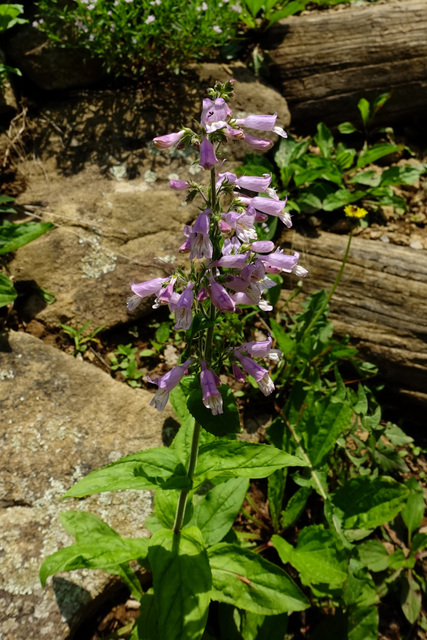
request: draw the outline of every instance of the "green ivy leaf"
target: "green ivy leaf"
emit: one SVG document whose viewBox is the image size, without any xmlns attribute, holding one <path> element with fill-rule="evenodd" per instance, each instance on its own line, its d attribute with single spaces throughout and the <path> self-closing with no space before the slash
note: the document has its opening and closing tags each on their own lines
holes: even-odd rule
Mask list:
<svg viewBox="0 0 427 640">
<path fill-rule="evenodd" d="M 163 529 L 154 533 L 150 541 L 148 552 L 148 560 L 153 572 L 153 583 L 156 600 L 159 630 L 159 637 L 171 640 L 198 640 L 202 637 L 207 620 L 209 601 L 209 597 L 212 581 L 208 558 L 205 550 L 201 533 L 195 526 L 184 530 L 177 534 L 170 530 Z"/>
<path fill-rule="evenodd" d="M 245 610 L 264 615 L 270 615 L 303 610 L 309 606 L 309 602 L 287 574 L 282 569 L 250 551 L 235 545 L 224 543 L 219 543 L 208 550 L 209 560 L 212 572 L 213 586 L 211 594 L 211 598 L 216 601 L 228 603 Z"/>
</svg>

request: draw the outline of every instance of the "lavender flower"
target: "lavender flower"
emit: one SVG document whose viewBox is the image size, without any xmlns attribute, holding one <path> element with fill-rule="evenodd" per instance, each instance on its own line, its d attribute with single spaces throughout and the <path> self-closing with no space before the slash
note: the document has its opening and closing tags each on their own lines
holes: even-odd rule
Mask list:
<svg viewBox="0 0 427 640">
<path fill-rule="evenodd" d="M 174 327 L 176 330 L 180 329 L 189 330 L 192 322 L 193 317 L 192 308 L 194 295 L 193 294 L 194 282 L 189 282 L 186 288 L 179 298 L 174 309 L 176 323 Z"/>
<path fill-rule="evenodd" d="M 203 137 L 200 147 L 200 160 L 199 164 L 206 170 L 211 169 L 218 163 L 213 145 L 207 137 Z"/>
<path fill-rule="evenodd" d="M 175 367 L 163 376 L 152 380 L 148 375 L 147 377 L 148 381 L 158 386 L 158 390 L 150 403 L 150 405 L 155 407 L 158 411 L 163 411 L 168 400 L 170 391 L 180 382 L 189 366 L 194 362 L 194 358 L 189 358 L 181 365 Z"/>
<path fill-rule="evenodd" d="M 211 410 L 213 415 L 223 414 L 223 402 L 222 397 L 217 388 L 221 383 L 219 379 L 212 370 L 207 369 L 206 362 L 202 359 L 201 364 L 200 380 L 203 397 L 203 403 L 205 407 Z"/>
<path fill-rule="evenodd" d="M 135 310 L 140 303 L 142 299 L 154 294 L 158 294 L 164 285 L 164 283 L 169 281 L 171 278 L 155 278 L 148 281 L 136 284 L 132 281 L 131 285 L 130 285 L 134 295 L 130 296 L 127 301 L 127 307 L 129 311 Z"/>
<path fill-rule="evenodd" d="M 185 130 L 181 130 L 181 131 L 154 138 L 153 141 L 154 146 L 159 149 L 165 149 L 170 148 L 176 145 L 181 139 L 185 135 Z"/>
<path fill-rule="evenodd" d="M 189 186 L 189 183 L 185 181 L 171 179 L 169 183 L 171 189 L 178 191 L 182 191 L 186 190 Z"/>
<path fill-rule="evenodd" d="M 274 384 L 269 375 L 269 372 L 249 357 L 241 355 L 238 351 L 235 351 L 235 356 L 237 357 L 245 371 L 254 378 L 258 386 L 264 395 L 269 395 L 275 390 Z"/>
<path fill-rule="evenodd" d="M 214 278 L 210 277 L 209 279 L 210 285 L 209 293 L 212 303 L 215 307 L 221 311 L 229 312 L 233 312 L 235 308 L 235 305 L 232 299 L 223 286 L 216 282 Z"/>
</svg>

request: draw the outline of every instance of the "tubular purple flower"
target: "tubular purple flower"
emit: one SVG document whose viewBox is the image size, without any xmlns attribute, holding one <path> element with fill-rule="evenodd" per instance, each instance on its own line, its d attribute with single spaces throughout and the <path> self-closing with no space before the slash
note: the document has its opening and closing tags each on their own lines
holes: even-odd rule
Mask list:
<svg viewBox="0 0 427 640">
<path fill-rule="evenodd" d="M 134 295 L 130 296 L 127 301 L 127 307 L 129 311 L 135 310 L 141 301 L 143 299 L 151 295 L 159 293 L 165 283 L 170 282 L 170 277 L 166 278 L 158 277 L 145 282 L 135 284 L 133 280 L 130 286 Z"/>
<path fill-rule="evenodd" d="M 238 253 L 241 246 L 241 244 L 239 240 L 235 235 L 233 238 L 226 238 L 224 241 L 222 249 L 222 254 L 225 255 L 229 255 L 234 252 L 234 253 Z"/>
<path fill-rule="evenodd" d="M 157 410 L 161 411 L 165 408 L 170 392 L 181 380 L 189 366 L 194 362 L 194 358 L 190 358 L 181 365 L 175 367 L 163 376 L 155 379 L 154 380 L 147 376 L 148 381 L 158 386 L 158 390 L 150 403 L 151 406 L 155 406 Z"/>
<path fill-rule="evenodd" d="M 263 174 L 263 177 L 253 176 L 242 176 L 236 179 L 237 180 L 233 183 L 238 187 L 257 192 L 261 193 L 266 191 L 269 186 L 271 182 L 272 176 L 268 174 Z"/>
<path fill-rule="evenodd" d="M 223 286 L 216 282 L 214 278 L 211 277 L 209 278 L 210 286 L 209 292 L 212 304 L 221 311 L 228 312 L 233 312 L 235 309 L 235 305 L 232 299 Z"/>
<path fill-rule="evenodd" d="M 193 319 L 192 306 L 194 297 L 193 292 L 194 284 L 193 282 L 189 282 L 186 288 L 179 298 L 174 309 L 176 323 L 173 329 L 182 329 L 186 331 L 190 328 Z"/>
<path fill-rule="evenodd" d="M 231 254 L 223 256 L 218 260 L 210 264 L 209 267 L 217 267 L 242 269 L 246 265 L 246 261 L 249 255 L 248 251 L 247 253 L 241 254 Z"/>
<path fill-rule="evenodd" d="M 233 362 L 232 367 L 233 374 L 237 382 L 243 382 L 246 380 L 246 376 L 237 364 Z"/>
<path fill-rule="evenodd" d="M 257 241 L 253 242 L 250 246 L 251 250 L 260 253 L 269 253 L 273 251 L 274 249 L 274 243 L 271 241 L 266 241 Z"/>
<path fill-rule="evenodd" d="M 240 126 L 244 126 L 264 131 L 272 131 L 281 136 L 286 138 L 287 135 L 283 128 L 275 125 L 277 114 L 271 115 L 258 115 L 252 114 L 242 119 L 238 119 L 234 122 Z"/>
<path fill-rule="evenodd" d="M 249 355 L 253 357 L 259 358 L 263 358 L 267 357 L 271 360 L 277 362 L 279 361 L 282 355 L 282 351 L 279 349 L 271 349 L 272 341 L 271 336 L 266 340 L 260 341 L 256 341 L 248 342 L 244 343 L 239 347 L 235 350 L 245 355 Z"/>
<path fill-rule="evenodd" d="M 206 170 L 210 170 L 218 163 L 218 159 L 216 157 L 214 148 L 212 144 L 207 137 L 203 137 L 200 147 L 200 166 Z"/>
<path fill-rule="evenodd" d="M 167 286 L 161 289 L 157 296 L 156 301 L 154 308 L 156 308 L 161 304 L 168 304 L 171 298 L 176 280 L 176 277 L 171 277 Z"/>
<path fill-rule="evenodd" d="M 265 151 L 269 149 L 273 146 L 273 142 L 263 139 L 257 138 L 248 134 L 244 134 L 244 139 L 252 148 Z"/>
<path fill-rule="evenodd" d="M 206 362 L 202 359 L 201 364 L 200 380 L 203 397 L 203 403 L 205 407 L 211 410 L 213 415 L 223 414 L 223 402 L 221 394 L 218 390 L 217 387 L 219 380 L 212 370 L 207 369 Z"/>
<path fill-rule="evenodd" d="M 190 259 L 196 258 L 200 259 L 204 258 L 211 259 L 213 252 L 213 246 L 209 236 L 210 219 L 208 214 L 209 210 L 205 209 L 198 217 L 190 233 L 190 244 L 191 248 Z"/>
<path fill-rule="evenodd" d="M 187 181 L 175 180 L 171 179 L 169 183 L 171 189 L 178 191 L 182 191 L 186 190 L 189 186 L 189 184 Z"/>
<path fill-rule="evenodd" d="M 231 115 L 231 110 L 228 106 L 223 98 L 217 98 L 214 102 L 208 98 L 204 98 L 203 102 L 201 118 L 201 124 L 204 128 L 217 122 L 225 122 L 227 118 Z"/>
<path fill-rule="evenodd" d="M 257 383 L 259 388 L 264 395 L 269 395 L 275 390 L 274 384 L 269 376 L 269 372 L 249 357 L 241 355 L 238 351 L 235 351 L 235 356 L 237 357 L 245 371 L 254 378 Z"/>
<path fill-rule="evenodd" d="M 281 214 L 286 205 L 287 199 L 283 201 L 259 196 L 255 196 L 252 200 L 251 203 L 256 210 L 260 211 L 269 215 L 278 216 Z"/>
<path fill-rule="evenodd" d="M 181 130 L 181 131 L 154 138 L 153 141 L 154 146 L 159 149 L 165 149 L 170 148 L 176 145 L 181 139 L 185 135 L 185 130 Z"/>
<path fill-rule="evenodd" d="M 247 211 L 240 214 L 240 213 L 231 211 L 224 215 L 225 221 L 230 227 L 234 228 L 239 239 L 243 242 L 248 242 L 252 239 L 256 239 L 257 235 L 255 227 L 255 215 L 253 215 Z"/>
<path fill-rule="evenodd" d="M 287 273 L 291 273 L 297 264 L 299 259 L 299 253 L 294 251 L 294 255 L 290 255 L 286 254 L 280 249 L 275 249 L 277 250 L 273 253 L 265 255 L 259 255 L 258 257 L 264 264 L 266 268 L 272 267 L 278 269 Z"/>
</svg>

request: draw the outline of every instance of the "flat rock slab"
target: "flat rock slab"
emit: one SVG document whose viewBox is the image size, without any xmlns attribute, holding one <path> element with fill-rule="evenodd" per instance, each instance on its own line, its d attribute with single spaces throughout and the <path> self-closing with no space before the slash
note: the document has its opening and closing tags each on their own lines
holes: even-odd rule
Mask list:
<svg viewBox="0 0 427 640">
<path fill-rule="evenodd" d="M 0 573 L 0 625 L 3 640 L 65 640 L 104 596 L 114 579 L 104 573 L 85 570 L 60 574 L 49 580 L 45 591 L 41 588 L 38 576 L 41 563 L 46 556 L 72 541 L 59 524 L 58 514 L 69 509 L 87 510 L 99 516 L 125 537 L 148 536 L 144 523 L 151 510 L 151 493 L 144 491 L 127 491 L 101 494 L 82 500 L 59 500 L 65 491 L 78 480 L 92 471 L 125 455 L 162 444 L 162 432 L 177 426 L 169 406 L 161 414 L 148 405 L 153 395 L 143 390 L 133 389 L 115 381 L 99 369 L 65 354 L 24 333 L 11 332 L 0 337 L 0 404 L 2 411 L 0 466 L 0 551 L 2 558 Z"/>
</svg>

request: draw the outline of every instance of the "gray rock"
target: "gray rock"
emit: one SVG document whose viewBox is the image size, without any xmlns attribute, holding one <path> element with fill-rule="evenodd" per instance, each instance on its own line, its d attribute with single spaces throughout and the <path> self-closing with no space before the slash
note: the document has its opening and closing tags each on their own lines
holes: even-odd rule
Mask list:
<svg viewBox="0 0 427 640">
<path fill-rule="evenodd" d="M 125 537 L 148 536 L 143 523 L 151 511 L 151 496 L 149 492 L 128 491 L 102 494 L 82 500 L 59 500 L 64 492 L 76 481 L 91 471 L 124 455 L 162 444 L 162 430 L 174 423 L 170 406 L 161 414 L 149 406 L 150 393 L 118 383 L 94 366 L 78 361 L 26 334 L 11 332 L 3 337 L 0 346 L 0 405 L 2 409 L 2 432 L 0 494 L 2 498 L 0 513 L 0 551 L 2 558 L 0 573 L 0 625 L 3 640 L 65 640 L 104 596 L 115 580 L 103 573 L 84 570 L 60 574 L 49 580 L 45 591 L 40 586 L 38 574 L 41 563 L 46 556 L 72 541 L 62 528 L 58 519 L 58 513 L 71 509 L 87 510 L 98 515 Z"/>
</svg>

